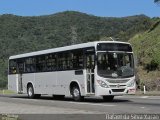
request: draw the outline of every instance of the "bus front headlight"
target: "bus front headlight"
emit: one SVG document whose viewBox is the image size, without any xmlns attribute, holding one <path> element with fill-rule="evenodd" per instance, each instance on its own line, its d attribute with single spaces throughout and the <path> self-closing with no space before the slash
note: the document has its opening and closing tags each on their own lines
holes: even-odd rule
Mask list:
<svg viewBox="0 0 160 120">
<path fill-rule="evenodd" d="M 135 83 L 135 81 L 133 80 L 127 84 L 127 87 L 133 87 Z"/>
<path fill-rule="evenodd" d="M 105 82 L 101 80 L 97 80 L 98 84 L 102 87 L 107 88 L 109 87 Z"/>
</svg>

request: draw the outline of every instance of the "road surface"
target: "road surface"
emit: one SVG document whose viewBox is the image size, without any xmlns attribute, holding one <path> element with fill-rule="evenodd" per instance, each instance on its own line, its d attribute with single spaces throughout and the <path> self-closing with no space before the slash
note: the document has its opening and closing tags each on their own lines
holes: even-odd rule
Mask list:
<svg viewBox="0 0 160 120">
<path fill-rule="evenodd" d="M 43 117 L 40 116 L 45 114 L 48 116 L 52 116 L 52 114 L 58 114 L 60 115 L 57 117 L 62 117 L 62 114 L 66 117 L 64 114 L 68 114 L 73 115 L 73 114 L 81 116 L 82 114 L 85 115 L 89 116 L 94 115 L 95 117 L 93 118 L 95 118 L 102 114 L 104 115 L 109 114 L 160 114 L 160 96 L 118 96 L 111 102 L 106 102 L 101 98 L 87 98 L 82 102 L 74 102 L 72 98 L 66 98 L 63 100 L 55 100 L 50 96 L 43 96 L 39 99 L 29 99 L 28 100 L 27 95 L 0 95 L 0 114 L 15 114 L 13 115 L 20 114 L 40 114 L 39 119 Z M 74 118 L 74 116 L 71 117 Z"/>
</svg>

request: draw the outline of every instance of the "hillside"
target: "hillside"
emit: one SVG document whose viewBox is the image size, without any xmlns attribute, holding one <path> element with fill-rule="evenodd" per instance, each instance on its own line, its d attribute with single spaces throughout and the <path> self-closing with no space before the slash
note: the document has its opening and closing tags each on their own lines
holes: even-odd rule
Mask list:
<svg viewBox="0 0 160 120">
<path fill-rule="evenodd" d="M 132 37 L 136 34 L 146 31 L 150 27 L 152 23 L 150 18 L 144 15 L 140 15 L 120 18 L 106 17 L 99 17 L 82 13 L 71 11 L 67 11 L 65 12 L 59 13 L 51 15 L 32 17 L 26 17 L 11 15 L 10 14 L 4 15 L 0 15 L 0 83 L 1 87 L 6 85 L 6 76 L 4 71 L 7 71 L 7 61 L 9 56 L 22 53 L 39 50 L 57 47 L 72 44 L 98 40 L 103 39 L 110 36 L 118 38 L 123 41 L 127 41 L 128 39 Z"/>
<path fill-rule="evenodd" d="M 137 56 L 139 76 L 142 83 L 143 81 L 143 84 L 148 84 L 152 85 L 147 87 L 151 87 L 147 89 L 156 89 L 156 85 L 160 85 L 160 46 L 160 20 L 158 20 L 149 30 L 143 33 L 135 35 L 134 37 L 129 40 L 129 41 L 133 46 L 135 53 L 136 57 Z"/>
</svg>

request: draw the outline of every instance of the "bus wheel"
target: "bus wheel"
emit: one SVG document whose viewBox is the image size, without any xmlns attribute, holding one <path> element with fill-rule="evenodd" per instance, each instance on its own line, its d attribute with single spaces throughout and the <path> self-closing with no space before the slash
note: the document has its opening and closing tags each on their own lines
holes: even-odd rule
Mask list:
<svg viewBox="0 0 160 120">
<path fill-rule="evenodd" d="M 115 96 L 103 96 L 103 100 L 109 102 L 113 101 L 114 97 Z"/>
<path fill-rule="evenodd" d="M 81 95 L 80 90 L 78 86 L 74 86 L 72 89 L 72 96 L 75 101 L 81 101 L 85 98 L 82 96 Z"/>
<path fill-rule="evenodd" d="M 27 89 L 27 93 L 29 98 L 34 98 L 35 97 L 34 90 L 32 85 L 29 85 Z"/>
</svg>

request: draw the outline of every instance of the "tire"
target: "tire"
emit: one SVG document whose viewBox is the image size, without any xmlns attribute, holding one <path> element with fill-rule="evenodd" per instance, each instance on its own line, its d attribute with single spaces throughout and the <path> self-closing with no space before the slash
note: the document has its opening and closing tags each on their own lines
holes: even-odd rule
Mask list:
<svg viewBox="0 0 160 120">
<path fill-rule="evenodd" d="M 83 101 L 84 99 L 83 95 L 82 97 L 80 91 L 80 90 L 78 86 L 74 86 L 72 89 L 71 93 L 74 100 L 77 101 Z"/>
<path fill-rule="evenodd" d="M 103 96 L 103 100 L 109 102 L 113 101 L 114 97 L 115 96 Z"/>
<path fill-rule="evenodd" d="M 29 85 L 27 89 L 27 93 L 29 98 L 32 99 L 36 98 L 40 98 L 41 94 L 34 94 L 34 89 L 32 85 Z"/>
<path fill-rule="evenodd" d="M 53 99 L 58 100 L 63 100 L 65 96 L 66 95 L 53 95 Z"/>
</svg>

